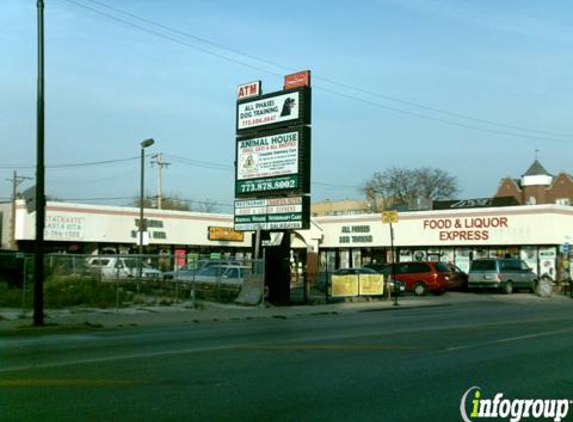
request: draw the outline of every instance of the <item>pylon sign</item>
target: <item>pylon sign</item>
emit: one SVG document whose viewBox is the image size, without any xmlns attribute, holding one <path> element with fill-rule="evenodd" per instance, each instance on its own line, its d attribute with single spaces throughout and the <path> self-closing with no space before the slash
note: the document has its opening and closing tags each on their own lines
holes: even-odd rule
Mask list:
<svg viewBox="0 0 573 422">
<path fill-rule="evenodd" d="M 261 200 L 281 198 L 287 200 L 292 197 L 301 203 L 307 204 L 311 199 L 302 197 L 310 194 L 311 106 L 310 71 L 300 72 L 304 79 L 297 74 L 285 76 L 285 86 L 290 88 L 263 95 L 260 81 L 240 85 L 237 91 L 236 121 L 235 196 L 237 200 Z M 310 227 L 310 213 L 300 210 L 300 217 L 282 222 L 275 221 L 275 216 L 271 217 L 273 224 L 262 224 L 261 229 L 305 229 Z M 235 206 L 235 227 L 239 230 L 252 230 L 258 221 L 246 221 L 244 208 Z"/>
<path fill-rule="evenodd" d="M 237 102 L 236 115 L 236 120 L 237 124 L 236 131 L 239 136 L 243 135 L 248 132 L 254 132 L 273 129 L 278 127 L 308 125 L 310 124 L 311 109 L 310 88 L 306 86 L 295 88 L 267 94 L 256 97 L 248 97 Z"/>
</svg>

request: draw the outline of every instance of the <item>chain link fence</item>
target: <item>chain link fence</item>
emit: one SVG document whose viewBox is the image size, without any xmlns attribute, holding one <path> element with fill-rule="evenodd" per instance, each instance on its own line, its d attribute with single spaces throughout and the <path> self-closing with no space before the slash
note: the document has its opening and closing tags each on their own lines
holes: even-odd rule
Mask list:
<svg viewBox="0 0 573 422">
<path fill-rule="evenodd" d="M 46 308 L 64 308 L 76 306 L 88 306 L 108 308 L 148 305 L 170 305 L 177 302 L 188 302 L 190 307 L 199 306 L 201 302 L 239 303 L 243 305 L 256 306 L 262 304 L 264 299 L 264 261 L 258 260 L 236 259 L 194 255 L 190 258 L 170 255 L 97 255 L 47 254 L 45 258 L 44 303 Z M 22 256 L 21 277 L 14 283 L 0 283 L 0 306 L 21 307 L 23 312 L 31 309 L 33 301 L 34 269 L 34 258 L 31 254 Z"/>
</svg>

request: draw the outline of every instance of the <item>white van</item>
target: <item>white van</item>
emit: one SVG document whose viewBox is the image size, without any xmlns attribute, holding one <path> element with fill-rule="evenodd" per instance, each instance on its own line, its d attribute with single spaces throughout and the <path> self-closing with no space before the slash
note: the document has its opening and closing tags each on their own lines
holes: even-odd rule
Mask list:
<svg viewBox="0 0 573 422">
<path fill-rule="evenodd" d="M 123 257 L 111 256 L 95 256 L 87 259 L 87 263 L 90 268 L 97 273 L 104 279 L 121 279 L 139 277 L 140 261 L 138 258 L 127 256 Z M 142 277 L 148 279 L 162 279 L 162 272 L 149 266 L 144 261 L 141 264 Z"/>
</svg>

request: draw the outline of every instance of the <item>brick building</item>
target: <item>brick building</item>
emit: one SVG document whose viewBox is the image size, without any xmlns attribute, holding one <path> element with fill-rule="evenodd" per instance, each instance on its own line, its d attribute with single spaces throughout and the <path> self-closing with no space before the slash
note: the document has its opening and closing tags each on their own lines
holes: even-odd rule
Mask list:
<svg viewBox="0 0 573 422">
<path fill-rule="evenodd" d="M 549 173 L 536 159 L 526 172 L 520 179 L 515 179 L 508 177 L 501 180 L 497 191 L 494 197 L 515 197 L 518 202 L 522 205 L 551 204 L 566 205 L 573 205 L 573 177 L 565 172 L 562 172 L 555 176 Z"/>
</svg>

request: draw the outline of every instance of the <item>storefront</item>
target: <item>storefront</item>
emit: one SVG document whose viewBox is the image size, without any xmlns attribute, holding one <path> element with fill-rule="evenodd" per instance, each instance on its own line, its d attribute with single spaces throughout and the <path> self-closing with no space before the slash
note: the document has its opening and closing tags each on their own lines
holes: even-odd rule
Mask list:
<svg viewBox="0 0 573 422">
<path fill-rule="evenodd" d="M 545 274 L 558 281 L 571 275 L 568 245 L 573 239 L 573 207 L 557 205 L 538 205 L 489 208 L 461 209 L 438 211 L 402 212 L 392 226 L 397 260 L 441 260 L 451 262 L 467 272 L 472 260 L 485 257 L 515 257 L 523 259 L 541 276 Z M 380 214 L 321 217 L 312 218 L 311 230 L 295 231 L 291 237 L 292 261 L 297 270 L 315 260 L 319 271 L 332 271 L 339 268 L 359 267 L 372 262 L 383 263 L 392 261 L 390 225 L 383 223 Z M 139 228 L 139 209 L 132 207 L 117 207 L 48 202 L 46 210 L 45 249 L 49 252 L 82 253 L 136 253 Z M 145 209 L 148 230 L 144 239 L 144 252 L 152 254 L 168 254 L 183 257 L 189 254 L 218 254 L 222 256 L 249 257 L 252 252 L 252 232 L 234 232 L 233 227 L 233 215 Z M 20 250 L 32 252 L 35 229 L 35 213 L 28 214 L 23 202 L 19 201 L 17 207 L 15 237 Z"/>
<path fill-rule="evenodd" d="M 440 260 L 452 262 L 466 272 L 472 260 L 487 257 L 514 257 L 524 259 L 540 276 L 548 275 L 554 279 L 561 279 L 571 273 L 569 266 L 569 254 L 561 253 L 573 237 L 573 207 L 554 205 L 541 205 L 492 208 L 467 209 L 440 211 L 406 212 L 399 214 L 398 222 L 392 225 L 397 261 L 424 260 Z M 337 268 L 358 267 L 371 262 L 392 262 L 390 225 L 383 223 L 379 213 L 338 217 L 319 217 L 315 219 L 323 229 L 323 239 L 321 243 L 320 262 L 322 270 L 330 271 Z"/>
<path fill-rule="evenodd" d="M 95 253 L 136 253 L 138 249 L 139 225 L 139 209 L 132 207 L 118 207 L 48 202 L 46 207 L 45 248 L 47 252 L 76 253 L 90 254 Z M 149 209 L 144 209 L 147 229 L 144 233 L 144 253 L 180 255 L 192 254 L 219 254 L 223 256 L 248 256 L 251 251 L 251 237 L 249 233 L 235 232 L 233 228 L 233 217 L 228 215 Z M 22 201 L 17 204 L 15 238 L 21 251 L 32 252 L 35 235 L 35 213 L 28 213 Z"/>
</svg>

